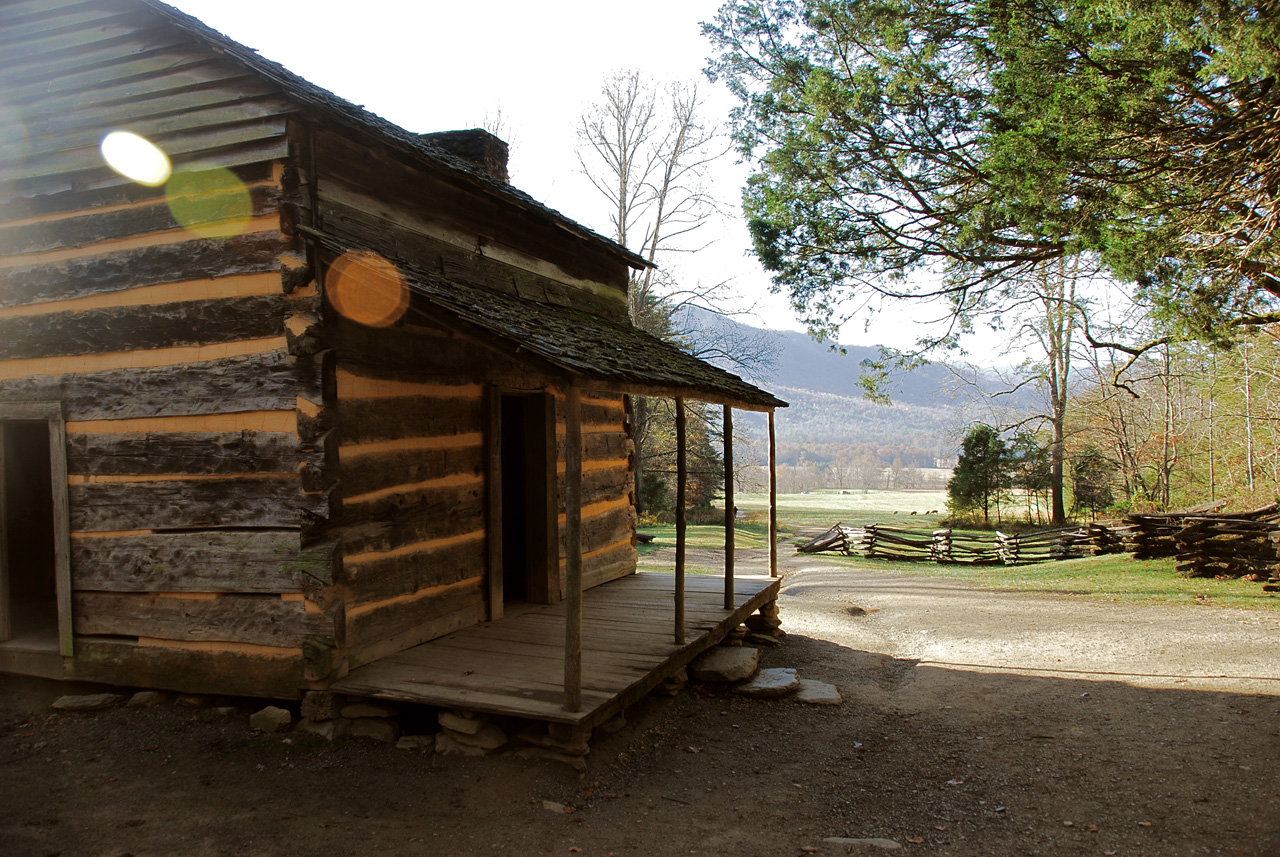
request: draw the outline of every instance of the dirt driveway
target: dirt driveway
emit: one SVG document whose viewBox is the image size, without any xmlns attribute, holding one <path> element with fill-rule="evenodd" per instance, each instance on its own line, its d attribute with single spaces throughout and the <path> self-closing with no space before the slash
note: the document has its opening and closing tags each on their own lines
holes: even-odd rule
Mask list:
<svg viewBox="0 0 1280 857">
<path fill-rule="evenodd" d="M 175 707 L 50 715 L 42 688 L 0 679 L 0 855 L 198 856 L 203 855 L 732 855 L 877 854 L 893 843 L 908 853 L 947 855 L 1280 855 L 1280 622 L 1276 615 L 1211 607 L 1139 608 L 1062 594 L 994 592 L 947 581 L 838 570 L 805 558 L 789 562 L 781 601 L 787 641 L 761 653 L 765 666 L 794 666 L 805 676 L 836 683 L 846 699 L 841 707 L 805 707 L 793 701 L 758 701 L 703 687 L 637 707 L 624 730 L 594 742 L 588 774 L 520 759 L 443 757 L 352 739 L 331 745 L 307 735 L 254 735 L 242 717 L 227 722 Z M 743 551 L 740 568 L 762 559 Z"/>
</svg>

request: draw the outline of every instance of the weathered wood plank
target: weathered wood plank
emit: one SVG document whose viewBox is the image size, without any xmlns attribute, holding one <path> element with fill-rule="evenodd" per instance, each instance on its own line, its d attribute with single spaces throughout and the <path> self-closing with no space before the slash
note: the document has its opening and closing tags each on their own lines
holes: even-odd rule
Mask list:
<svg viewBox="0 0 1280 857">
<path fill-rule="evenodd" d="M 282 116 L 278 121 L 257 120 L 237 125 L 209 128 L 202 126 L 184 130 L 165 136 L 155 133 L 146 135 L 172 159 L 176 170 L 179 165 L 177 156 L 195 154 L 227 147 L 272 140 L 284 141 L 285 135 L 285 122 Z M 27 179 L 46 179 L 99 170 L 105 165 L 98 145 L 84 145 L 79 148 L 63 150 L 28 157 L 21 167 L 8 167 L 5 172 L 11 181 L 18 182 Z M 148 123 L 138 123 L 145 129 Z M 174 119 L 173 124 L 180 124 L 180 120 Z"/>
<path fill-rule="evenodd" d="M 367 246 L 393 258 L 413 259 L 420 268 L 455 281 L 544 302 L 578 306 L 600 314 L 617 317 L 625 311 L 617 300 L 565 285 L 542 275 L 475 253 L 473 248 L 464 248 L 433 237 L 388 217 L 385 207 L 375 214 L 351 204 L 360 201 L 351 194 L 342 194 L 345 204 L 327 196 L 320 205 L 326 231 L 361 246 Z M 376 203 L 369 199 L 365 204 L 372 208 Z"/>
<path fill-rule="evenodd" d="M 308 613 L 302 601 L 288 601 L 269 595 L 223 595 L 212 599 L 182 598 L 143 594 L 81 591 L 73 595 L 74 626 L 77 635 L 105 635 L 145 637 L 186 641 L 247 643 L 280 646 L 300 646 L 307 635 L 333 634 L 333 617 L 324 613 Z"/>
<path fill-rule="evenodd" d="M 134 306 L 0 318 L 0 359 L 19 359 L 144 350 L 191 345 L 202 345 L 283 336 L 285 321 L 294 309 L 287 295 L 278 294 Z"/>
<path fill-rule="evenodd" d="M 441 547 L 429 547 L 410 553 L 393 555 L 371 561 L 346 564 L 345 571 L 349 607 L 415 593 L 423 590 L 452 584 L 483 575 L 485 571 L 485 539 L 476 538 Z"/>
<path fill-rule="evenodd" d="M 475 235 L 488 247 L 507 248 L 550 262 L 575 278 L 608 285 L 625 295 L 627 266 L 603 249 L 568 233 L 543 216 L 513 212 L 504 200 L 475 193 L 472 181 L 449 170 L 392 161 L 353 136 L 324 131 L 317 136 L 319 162 L 327 172 L 319 177 L 322 182 L 333 175 L 353 187 L 363 188 L 380 203 L 384 211 L 434 212 L 444 227 Z"/>
<path fill-rule="evenodd" d="M 340 427 L 344 444 L 354 444 L 402 438 L 448 436 L 482 431 L 482 397 L 478 396 L 462 398 L 410 397 L 344 400 L 337 404 L 337 423 Z"/>
<path fill-rule="evenodd" d="M 611 461 L 626 458 L 633 452 L 634 447 L 632 441 L 625 431 L 620 430 L 616 432 L 594 432 L 584 435 L 584 448 L 583 455 L 584 461 Z M 564 458 L 564 438 L 561 434 L 557 439 L 557 452 L 560 459 Z"/>
<path fill-rule="evenodd" d="M 350 498 L 371 492 L 448 476 L 466 475 L 480 477 L 484 471 L 484 452 L 481 445 L 440 449 L 410 450 L 364 455 L 342 461 L 342 477 L 345 497 Z"/>
<path fill-rule="evenodd" d="M 118 419 L 247 411 L 295 410 L 299 396 L 321 401 L 321 360 L 309 358 L 292 358 L 283 348 L 272 352 L 180 365 L 55 375 L 41 375 L 0 381 L 0 402 L 63 402 L 68 420 Z"/>
<path fill-rule="evenodd" d="M 251 477 L 123 483 L 90 483 L 70 486 L 71 528 L 76 532 L 221 528 L 298 528 L 307 516 L 326 518 L 330 515 L 327 496 L 302 493 L 299 478 L 295 477 Z"/>
<path fill-rule="evenodd" d="M 77 640 L 75 659 L 68 669 L 67 678 L 126 686 L 168 689 L 182 692 L 207 693 L 285 699 L 296 698 L 304 681 L 302 655 L 271 656 L 238 652 L 215 652 L 140 645 L 130 642 L 95 640 Z"/>
<path fill-rule="evenodd" d="M 235 275 L 279 271 L 281 254 L 295 248 L 295 242 L 274 232 L 250 234 L 223 239 L 198 239 L 63 260 L 50 263 L 26 265 L 0 269 L 0 306 L 16 306 L 107 293 L 146 286 Z"/>
<path fill-rule="evenodd" d="M 282 117 L 290 112 L 292 104 L 280 98 L 261 94 L 271 91 L 247 81 L 228 81 L 229 87 L 244 85 L 259 94 L 255 100 L 240 100 L 234 89 L 187 92 L 143 99 L 125 106 L 112 104 L 90 109 L 76 109 L 64 114 L 55 114 L 30 125 L 25 157 L 10 164 L 16 178 L 75 171 L 102 163 L 100 149 L 97 161 L 85 158 L 86 148 L 100 144 L 104 128 L 119 123 L 156 144 L 168 154 L 190 153 L 246 141 L 283 136 Z M 42 165 L 28 168 L 17 164 Z"/>
<path fill-rule="evenodd" d="M 69 473 L 76 474 L 111 475 L 294 473 L 302 463 L 324 464 L 323 450 L 303 446 L 294 433 L 247 431 L 235 432 L 136 432 L 113 434 L 71 434 L 68 438 L 67 453 Z"/>
<path fill-rule="evenodd" d="M 70 247 L 80 247 L 104 241 L 198 225 L 198 221 L 179 223 L 168 204 L 164 201 L 111 211 L 89 213 L 60 219 L 0 228 L 0 252 L 11 254 L 38 252 Z M 250 216 L 261 217 L 278 209 L 280 192 L 277 187 L 260 185 L 250 189 Z M 203 197 L 210 219 L 217 219 L 226 208 L 224 202 L 238 197 L 242 191 L 231 193 L 211 192 Z"/>
<path fill-rule="evenodd" d="M 60 191 L 48 191 L 38 196 L 16 196 L 0 187 L 0 197 L 8 196 L 8 200 L 0 209 L 0 223 L 90 210 L 109 206 L 157 203 L 164 204 L 163 188 L 157 189 L 138 184 L 120 177 L 120 181 L 94 189 L 84 187 L 66 188 Z M 272 165 L 268 163 L 252 163 L 234 167 L 230 170 L 245 184 L 252 186 L 272 179 Z"/>
<path fill-rule="evenodd" d="M 348 612 L 347 639 L 352 649 L 375 646 L 380 642 L 400 638 L 406 642 L 411 639 L 421 642 L 465 626 L 456 623 L 470 619 L 467 625 L 483 620 L 484 612 L 483 577 L 476 577 L 470 581 L 450 586 L 438 594 L 410 600 L 394 599 L 382 605 L 369 605 L 352 615 Z M 414 642 L 398 648 L 406 648 Z"/>
<path fill-rule="evenodd" d="M 92 69 L 96 66 L 169 49 L 190 50 L 190 38 L 167 28 L 159 30 L 154 29 L 143 35 L 116 40 L 108 44 L 83 47 L 75 51 L 56 51 L 6 63 L 0 71 L 0 79 L 11 85 L 42 80 L 51 80 L 60 76 Z"/>
<path fill-rule="evenodd" d="M 478 482 L 470 485 L 436 488 L 372 502 L 348 505 L 343 508 L 341 534 L 348 557 L 374 551 L 384 552 L 425 541 L 476 532 L 484 527 L 483 483 Z"/>
<path fill-rule="evenodd" d="M 311 592 L 315 587 L 333 583 L 335 565 L 334 544 L 301 549 L 297 530 L 255 532 L 203 532 L 79 538 L 72 541 L 72 584 L 75 590 L 126 592 L 223 592 L 260 593 Z"/>
<path fill-rule="evenodd" d="M 629 540 L 634 529 L 635 517 L 634 507 L 628 505 L 623 505 L 600 514 L 585 518 L 581 521 L 582 546 L 584 551 L 598 550 L 625 539 Z M 562 527 L 560 537 L 560 545 L 563 552 L 566 548 L 565 535 Z"/>
</svg>

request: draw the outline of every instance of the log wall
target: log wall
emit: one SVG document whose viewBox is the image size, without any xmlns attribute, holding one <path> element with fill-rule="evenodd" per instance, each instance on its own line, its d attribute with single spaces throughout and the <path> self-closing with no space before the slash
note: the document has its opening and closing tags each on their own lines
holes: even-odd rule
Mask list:
<svg viewBox="0 0 1280 857">
<path fill-rule="evenodd" d="M 322 524 L 332 514 L 324 474 L 334 454 L 310 417 L 323 401 L 324 355 L 297 348 L 298 335 L 319 320 L 319 295 L 305 271 L 304 249 L 282 217 L 291 108 L 279 92 L 134 2 L 44 0 L 7 3 L 0 11 L 0 82 L 6 95 L 6 142 L 0 160 L 0 402 L 60 402 L 66 419 L 74 656 L 68 675 L 83 679 L 201 691 L 286 696 L 329 674 L 345 620 L 332 586 L 336 555 Z M 108 168 L 98 148 L 103 135 L 121 127 L 145 136 L 168 153 L 177 172 L 224 167 L 236 179 L 223 189 L 184 198 L 217 205 L 232 197 L 247 201 L 243 215 L 230 222 L 166 199 L 166 190 L 137 184 Z"/>
<path fill-rule="evenodd" d="M 558 496 L 563 497 L 564 461 L 563 391 L 546 378 L 475 343 L 422 323 L 378 331 L 335 318 L 326 334 L 336 353 L 334 425 L 338 436 L 342 514 L 332 536 L 341 541 L 343 554 L 341 588 L 346 606 L 348 662 L 353 667 L 486 619 L 487 574 L 490 537 L 487 498 L 486 396 L 490 390 L 552 393 L 556 402 Z M 635 571 L 631 445 L 620 395 L 584 395 L 584 582 L 590 587 Z M 558 507 L 561 566 L 564 554 L 564 508 Z"/>
</svg>

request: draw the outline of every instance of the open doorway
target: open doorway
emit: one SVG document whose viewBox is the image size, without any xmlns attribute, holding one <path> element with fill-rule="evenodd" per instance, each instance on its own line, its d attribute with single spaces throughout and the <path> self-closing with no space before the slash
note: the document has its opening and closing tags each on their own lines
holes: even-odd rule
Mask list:
<svg viewBox="0 0 1280 857">
<path fill-rule="evenodd" d="M 64 431 L 60 406 L 54 405 L 0 405 L 0 649 L 71 654 L 66 477 Z"/>
<path fill-rule="evenodd" d="M 559 600 L 558 569 L 558 545 L 554 401 L 548 394 L 501 394 L 499 421 L 500 467 L 498 476 L 500 484 L 500 525 L 502 598 L 503 603 L 524 602 L 546 603 Z"/>
</svg>

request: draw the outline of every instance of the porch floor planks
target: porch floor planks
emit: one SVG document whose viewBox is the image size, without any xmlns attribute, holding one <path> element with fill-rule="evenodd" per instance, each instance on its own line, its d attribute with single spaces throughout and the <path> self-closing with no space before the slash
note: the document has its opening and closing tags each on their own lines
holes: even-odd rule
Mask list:
<svg viewBox="0 0 1280 857">
<path fill-rule="evenodd" d="M 642 697 L 651 688 L 721 639 L 759 606 L 776 599 L 779 581 L 765 577 L 738 577 L 735 581 L 735 610 L 723 610 L 723 578 L 707 576 L 686 576 L 686 643 L 673 643 L 674 575 L 645 571 L 601 585 L 583 593 L 583 706 L 577 713 L 562 709 L 565 604 L 511 605 L 504 619 L 475 625 L 360 667 L 332 686 L 336 692 L 587 726 L 596 725 Z"/>
</svg>

